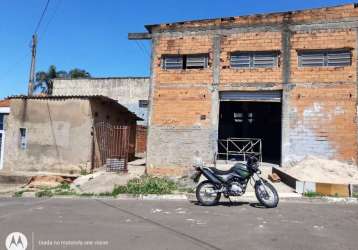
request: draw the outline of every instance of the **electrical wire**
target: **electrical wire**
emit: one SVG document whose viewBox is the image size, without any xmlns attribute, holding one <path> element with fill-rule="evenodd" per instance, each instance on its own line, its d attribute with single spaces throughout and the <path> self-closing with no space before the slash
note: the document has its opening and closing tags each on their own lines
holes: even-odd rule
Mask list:
<svg viewBox="0 0 358 250">
<path fill-rule="evenodd" d="M 24 61 L 29 55 L 31 53 L 27 53 L 25 56 L 20 58 L 13 64 L 7 70 L 1 74 L 1 76 L 0 80 L 4 79 L 4 77 L 15 69 L 17 68 L 15 67 L 21 65 Z M 38 21 L 35 29 L 34 34 L 38 34 L 37 33 L 44 18 L 48 8 L 50 1 L 51 0 L 47 0 L 46 4 L 41 14 L 39 21 Z M 51 18 L 47 24 L 45 28 L 47 29 L 47 28 L 52 20 L 55 13 L 54 13 Z M 59 5 L 58 3 L 57 7 Z M 57 12 L 56 9 L 55 12 Z"/>
<path fill-rule="evenodd" d="M 54 8 L 54 10 L 48 21 L 45 26 L 42 32 L 42 37 L 44 37 L 47 32 L 47 30 L 50 24 L 54 18 L 57 13 L 62 2 L 62 0 L 58 0 L 57 3 L 57 4 Z"/>
<path fill-rule="evenodd" d="M 35 29 L 34 34 L 37 34 L 38 30 L 39 29 L 43 19 L 45 15 L 50 2 L 50 0 L 47 0 L 46 4 L 43 10 L 40 18 L 37 24 Z"/>
</svg>

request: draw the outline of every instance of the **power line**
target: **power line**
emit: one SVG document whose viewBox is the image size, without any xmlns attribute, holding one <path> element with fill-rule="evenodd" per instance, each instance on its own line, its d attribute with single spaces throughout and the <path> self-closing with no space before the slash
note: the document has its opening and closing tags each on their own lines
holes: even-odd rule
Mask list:
<svg viewBox="0 0 358 250">
<path fill-rule="evenodd" d="M 51 23 L 57 13 L 62 2 L 62 0 L 58 0 L 57 3 L 57 4 L 54 8 L 54 10 L 52 14 L 49 19 L 49 20 L 44 28 L 42 32 L 42 37 L 44 37 L 46 33 L 50 23 Z"/>
<path fill-rule="evenodd" d="M 15 67 L 21 65 L 24 61 L 29 55 L 27 52 L 25 56 L 20 58 L 13 64 L 3 73 L 2 72 L 1 77 L 0 79 L 4 79 L 4 77 L 15 69 L 17 68 Z M 37 23 L 34 33 L 35 35 L 40 27 L 40 26 L 47 11 L 50 1 L 51 0 L 47 0 L 46 4 L 42 12 L 39 20 Z M 55 12 L 45 27 L 47 29 L 55 14 Z M 57 7 L 59 4 L 56 6 Z"/>
<path fill-rule="evenodd" d="M 135 39 L 136 44 L 140 49 L 143 53 L 144 54 L 148 56 L 150 59 L 150 54 L 149 53 L 143 45 L 136 40 Z"/>
<path fill-rule="evenodd" d="M 35 29 L 34 34 L 36 34 L 40 26 L 45 15 L 50 2 L 50 0 L 47 0 L 46 4 L 43 10 L 40 18 Z"/>
</svg>

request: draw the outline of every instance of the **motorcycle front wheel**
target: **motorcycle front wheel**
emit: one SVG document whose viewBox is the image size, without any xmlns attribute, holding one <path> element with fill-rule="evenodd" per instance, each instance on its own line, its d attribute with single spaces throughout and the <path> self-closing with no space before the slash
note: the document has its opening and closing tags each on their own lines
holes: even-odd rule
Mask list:
<svg viewBox="0 0 358 250">
<path fill-rule="evenodd" d="M 197 186 L 196 191 L 196 196 L 198 201 L 201 205 L 208 206 L 212 206 L 218 204 L 219 201 L 221 196 L 221 193 L 217 192 L 215 192 L 216 189 L 214 184 L 211 182 L 207 180 L 202 182 Z"/>
<path fill-rule="evenodd" d="M 268 208 L 272 208 L 277 207 L 279 201 L 279 197 L 277 192 L 275 188 L 268 182 L 264 180 L 260 181 L 257 181 L 255 185 L 255 194 L 259 202 L 264 206 Z"/>
</svg>

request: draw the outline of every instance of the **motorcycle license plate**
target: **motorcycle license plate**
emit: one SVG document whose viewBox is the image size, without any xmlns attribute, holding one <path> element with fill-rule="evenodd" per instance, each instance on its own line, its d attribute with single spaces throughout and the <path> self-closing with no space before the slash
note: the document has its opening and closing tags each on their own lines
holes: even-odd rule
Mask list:
<svg viewBox="0 0 358 250">
<path fill-rule="evenodd" d="M 194 182 L 197 183 L 199 181 L 201 174 L 201 172 L 200 171 L 196 171 L 191 177 L 191 180 L 192 178 Z"/>
</svg>

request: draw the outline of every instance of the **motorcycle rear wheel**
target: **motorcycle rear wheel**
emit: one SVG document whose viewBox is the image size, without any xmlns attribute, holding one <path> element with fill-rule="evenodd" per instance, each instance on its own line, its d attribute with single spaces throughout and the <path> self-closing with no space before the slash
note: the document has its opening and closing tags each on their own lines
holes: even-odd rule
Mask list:
<svg viewBox="0 0 358 250">
<path fill-rule="evenodd" d="M 221 195 L 221 193 L 217 192 L 215 192 L 215 185 L 211 182 L 207 180 L 202 182 L 197 186 L 196 191 L 196 197 L 199 203 L 204 206 L 212 206 L 217 205 L 220 199 Z"/>
<path fill-rule="evenodd" d="M 272 208 L 277 207 L 279 201 L 279 197 L 277 192 L 273 185 L 266 181 L 267 180 L 262 180 L 262 182 L 260 181 L 256 182 L 255 187 L 255 194 L 258 200 L 261 204 L 267 208 Z"/>
</svg>

